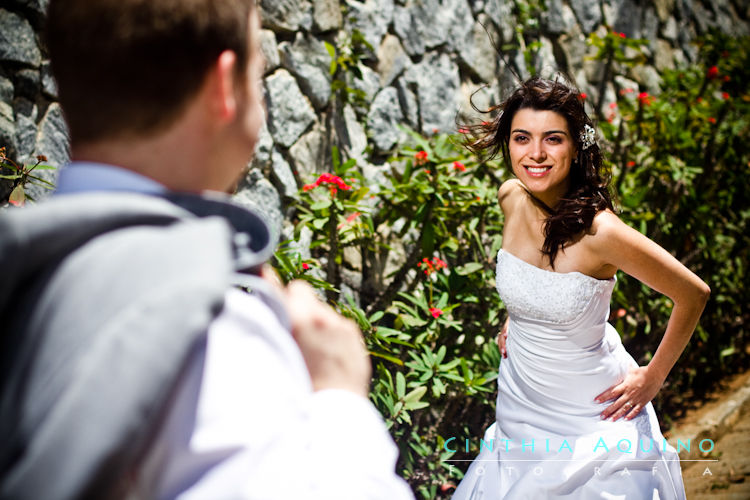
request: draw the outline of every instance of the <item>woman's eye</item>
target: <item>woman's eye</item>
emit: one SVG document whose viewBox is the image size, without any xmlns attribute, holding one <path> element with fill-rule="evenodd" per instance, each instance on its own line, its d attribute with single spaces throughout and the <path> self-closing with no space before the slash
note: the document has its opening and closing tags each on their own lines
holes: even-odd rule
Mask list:
<svg viewBox="0 0 750 500">
<path fill-rule="evenodd" d="M 559 144 L 563 141 L 562 140 L 559 136 L 552 136 L 548 137 L 548 140 L 554 144 Z"/>
<path fill-rule="evenodd" d="M 514 141 L 519 143 L 524 142 L 528 139 L 527 138 L 526 136 L 518 135 L 514 137 Z"/>
</svg>

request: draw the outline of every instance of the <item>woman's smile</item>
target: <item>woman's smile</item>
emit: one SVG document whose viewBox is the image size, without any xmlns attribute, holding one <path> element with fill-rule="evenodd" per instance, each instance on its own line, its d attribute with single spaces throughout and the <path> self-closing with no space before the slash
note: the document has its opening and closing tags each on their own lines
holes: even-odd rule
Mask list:
<svg viewBox="0 0 750 500">
<path fill-rule="evenodd" d="M 549 172 L 552 167 L 550 166 L 531 166 L 525 165 L 524 167 L 529 173 L 533 177 L 541 177 L 545 175 Z"/>
</svg>

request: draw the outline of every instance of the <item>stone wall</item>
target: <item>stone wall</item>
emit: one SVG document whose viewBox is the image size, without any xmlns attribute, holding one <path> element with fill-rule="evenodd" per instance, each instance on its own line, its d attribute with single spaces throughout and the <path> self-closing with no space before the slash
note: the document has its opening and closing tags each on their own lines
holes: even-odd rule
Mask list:
<svg viewBox="0 0 750 500">
<path fill-rule="evenodd" d="M 750 5 L 744 0 L 555 0 L 528 2 L 503 0 L 259 0 L 263 21 L 262 46 L 266 60 L 264 85 L 269 115 L 252 166 L 236 200 L 261 209 L 278 229 L 282 227 L 286 202 L 317 172 L 329 170 L 331 146 L 337 145 L 347 157 L 357 158 L 366 175 L 377 176 L 392 149 L 402 137 L 396 124 L 405 124 L 428 134 L 456 129 L 456 120 L 470 115 L 469 96 L 474 92 L 474 103 L 483 108 L 499 101 L 504 91 L 529 74 L 518 40 L 539 41 L 539 48 L 531 63 L 544 77 L 561 70 L 572 77 L 591 102 L 612 102 L 621 87 L 658 92 L 658 71 L 693 60 L 697 52 L 691 41 L 713 27 L 737 35 L 750 33 Z M 11 158 L 25 162 L 42 153 L 58 167 L 68 161 L 68 140 L 46 54 L 39 36 L 47 0 L 5 0 L 0 8 L 0 145 L 6 145 Z M 602 83 L 602 63 L 588 59 L 596 50 L 585 43 L 588 34 L 597 31 L 604 35 L 608 27 L 629 37 L 648 39 L 647 62 L 632 69 L 626 80 L 620 77 Z M 373 48 L 362 51 L 361 78 L 350 71 L 336 75 L 364 98 L 348 103 L 333 94 L 334 80 L 329 71 L 331 58 L 324 42 L 343 48 L 356 28 Z M 546 11 L 529 19 L 521 5 L 545 3 Z M 523 26 L 524 36 L 519 39 L 517 26 Z"/>
</svg>

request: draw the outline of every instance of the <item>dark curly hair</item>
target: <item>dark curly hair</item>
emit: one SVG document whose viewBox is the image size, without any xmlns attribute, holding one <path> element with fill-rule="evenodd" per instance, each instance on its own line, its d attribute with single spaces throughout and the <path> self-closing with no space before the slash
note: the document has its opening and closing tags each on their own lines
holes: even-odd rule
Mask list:
<svg viewBox="0 0 750 500">
<path fill-rule="evenodd" d="M 530 193 L 532 199 L 548 213 L 544 227 L 545 240 L 541 251 L 549 258 L 552 269 L 558 251 L 575 242 L 591 227 L 595 215 L 600 211 L 608 208 L 614 211 L 609 185 L 609 173 L 604 169 L 600 147 L 595 143 L 584 150 L 581 143 L 581 133 L 585 125 L 594 126 L 585 111 L 580 92 L 572 86 L 559 80 L 550 80 L 534 76 L 516 88 L 504 102 L 485 111 L 477 110 L 486 113 L 497 113 L 493 120 L 469 126 L 464 145 L 472 152 L 491 160 L 501 151 L 506 165 L 510 166 L 509 145 L 512 118 L 518 110 L 528 108 L 541 111 L 546 110 L 557 112 L 566 119 L 569 131 L 576 144 L 577 154 L 571 166 L 569 189 L 555 207 L 550 207 Z"/>
</svg>

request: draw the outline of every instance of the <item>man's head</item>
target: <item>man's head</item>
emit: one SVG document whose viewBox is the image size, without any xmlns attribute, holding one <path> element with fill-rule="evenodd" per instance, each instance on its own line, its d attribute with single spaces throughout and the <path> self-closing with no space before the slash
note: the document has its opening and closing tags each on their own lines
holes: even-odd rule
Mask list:
<svg viewBox="0 0 750 500">
<path fill-rule="evenodd" d="M 230 51 L 236 55 L 232 68 L 238 88 L 245 92 L 248 88 L 248 66 L 253 47 L 253 0 L 72 0 L 51 0 L 48 9 L 47 41 L 54 73 L 58 84 L 60 101 L 68 122 L 73 144 L 88 144 L 104 140 L 148 137 L 167 128 L 182 114 L 192 98 L 198 93 L 208 74 L 223 52 Z"/>
</svg>

